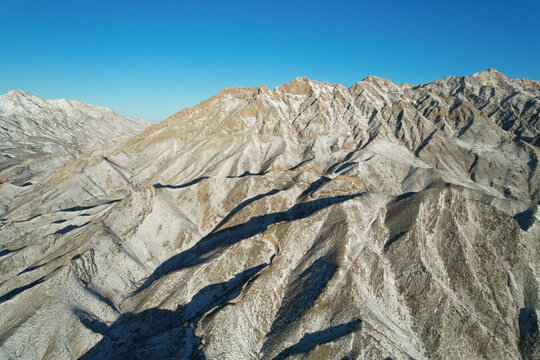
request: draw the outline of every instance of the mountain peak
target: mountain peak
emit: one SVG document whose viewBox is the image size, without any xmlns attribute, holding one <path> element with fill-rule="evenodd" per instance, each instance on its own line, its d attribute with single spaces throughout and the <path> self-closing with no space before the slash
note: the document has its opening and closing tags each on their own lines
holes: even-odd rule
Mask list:
<svg viewBox="0 0 540 360">
<path fill-rule="evenodd" d="M 23 98 L 30 99 L 40 99 L 40 98 L 33 94 L 29 92 L 22 90 L 14 89 L 3 95 L 3 97 L 6 97 L 12 99 L 20 99 L 22 100 Z"/>
<path fill-rule="evenodd" d="M 506 76 L 495 69 L 491 68 L 488 68 L 490 69 L 480 71 L 471 75 L 471 77 L 476 78 L 488 80 L 497 79 L 502 79 Z"/>
<path fill-rule="evenodd" d="M 313 92 L 315 84 L 317 84 L 317 82 L 306 77 L 302 76 L 303 77 L 297 77 L 290 81 L 276 87 L 276 90 L 285 92 L 294 95 L 307 95 Z"/>
<path fill-rule="evenodd" d="M 12 90 L 11 90 L 7 93 L 4 95 L 12 95 L 24 94 L 28 93 L 22 90 L 14 89 Z"/>
<path fill-rule="evenodd" d="M 391 80 L 389 79 L 376 76 L 372 75 L 367 75 L 361 82 L 369 83 L 370 84 L 380 88 L 383 87 L 388 87 L 392 85 L 393 84 Z"/>
<path fill-rule="evenodd" d="M 502 74 L 499 71 L 493 68 L 488 68 L 487 70 L 483 70 L 477 73 L 478 74 Z"/>
</svg>

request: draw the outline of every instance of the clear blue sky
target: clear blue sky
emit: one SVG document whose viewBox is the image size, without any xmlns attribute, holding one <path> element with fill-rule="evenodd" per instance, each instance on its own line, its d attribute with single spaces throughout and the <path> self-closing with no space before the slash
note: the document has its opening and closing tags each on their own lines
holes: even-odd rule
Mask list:
<svg viewBox="0 0 540 360">
<path fill-rule="evenodd" d="M 113 108 L 122 115 L 160 121 L 183 107 L 194 105 L 226 87 L 267 85 L 271 88 L 299 76 L 348 86 L 368 75 L 386 77 L 397 83 L 405 82 L 415 84 L 431 81 L 449 75 L 466 75 L 492 67 L 512 77 L 540 80 L 540 0 L 491 1 L 340 1 L 280 1 L 189 1 L 155 0 L 151 1 L 51 0 L 0 0 L 0 94 L 15 88 L 25 90 L 45 98 L 69 98 Z"/>
</svg>

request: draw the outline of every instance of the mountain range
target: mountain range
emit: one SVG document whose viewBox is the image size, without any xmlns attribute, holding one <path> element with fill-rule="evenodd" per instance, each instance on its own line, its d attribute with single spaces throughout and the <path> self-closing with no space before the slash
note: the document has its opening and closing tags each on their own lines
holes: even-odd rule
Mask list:
<svg viewBox="0 0 540 360">
<path fill-rule="evenodd" d="M 398 84 L 372 75 L 348 87 L 299 77 L 271 90 L 265 86 L 225 89 L 200 104 L 181 110 L 157 125 L 121 117 L 111 110 L 68 100 L 44 100 L 17 90 L 0 97 L 0 357 L 30 359 L 389 359 L 539 359 L 538 311 L 540 303 L 540 172 L 540 81 L 510 78 L 492 69 L 464 77 L 449 77 L 421 85 Z"/>
</svg>

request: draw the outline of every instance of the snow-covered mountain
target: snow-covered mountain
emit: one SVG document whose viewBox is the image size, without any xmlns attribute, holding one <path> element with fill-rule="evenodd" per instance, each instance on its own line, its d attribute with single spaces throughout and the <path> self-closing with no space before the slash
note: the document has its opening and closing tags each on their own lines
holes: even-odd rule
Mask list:
<svg viewBox="0 0 540 360">
<path fill-rule="evenodd" d="M 150 126 L 148 122 L 140 119 L 129 119 L 121 116 L 112 110 L 104 107 L 82 103 L 78 101 L 62 99 L 54 100 L 45 100 L 24 91 L 14 90 L 0 97 L 0 113 L 2 124 L 0 139 L 5 143 L 27 143 L 34 146 L 34 142 L 37 138 L 41 142 L 46 142 L 85 147 L 98 143 L 102 145 L 121 139 L 126 139 Z M 55 150 L 61 150 L 60 146 Z"/>
<path fill-rule="evenodd" d="M 536 359 L 540 354 L 537 313 L 540 303 L 540 200 L 539 149 L 540 82 L 509 78 L 492 69 L 465 77 L 450 77 L 414 87 L 371 76 L 349 87 L 299 78 L 270 90 L 266 87 L 226 89 L 198 105 L 179 112 L 123 142 L 91 149 L 8 200 L 0 233 L 0 357 L 72 359 L 142 358 L 275 359 L 295 358 L 324 359 L 442 359 L 453 358 Z"/>
<path fill-rule="evenodd" d="M 57 100 L 45 100 L 24 91 L 14 90 L 0 97 L 0 157 L 3 161 L 0 167 L 0 176 L 10 178 L 17 184 L 22 184 L 29 181 L 33 177 L 44 170 L 56 169 L 65 163 L 65 158 L 70 160 L 82 153 L 94 148 L 126 139 L 140 132 L 151 124 L 147 121 L 122 117 L 112 110 L 107 108 L 82 103 L 78 101 L 61 99 Z"/>
</svg>

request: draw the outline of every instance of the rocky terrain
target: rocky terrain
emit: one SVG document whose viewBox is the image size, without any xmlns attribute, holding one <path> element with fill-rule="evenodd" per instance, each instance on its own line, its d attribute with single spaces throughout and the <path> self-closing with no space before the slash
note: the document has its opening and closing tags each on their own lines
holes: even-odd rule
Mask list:
<svg viewBox="0 0 540 360">
<path fill-rule="evenodd" d="M 0 99 L 3 147 L 26 145 L 25 154 L 41 147 L 73 154 L 72 159 L 42 173 L 32 172 L 32 186 L 21 187 L 21 172 L 8 170 L 11 153 L 2 162 L 3 190 L 0 240 L 0 358 L 13 359 L 389 359 L 540 359 L 540 334 L 538 328 L 540 265 L 540 172 L 540 81 L 511 79 L 492 69 L 464 77 L 450 77 L 416 87 L 370 76 L 348 88 L 299 77 L 270 91 L 267 87 L 225 89 L 197 106 L 187 108 L 125 140 L 119 137 L 107 146 L 85 147 L 89 143 L 108 140 L 109 128 L 102 138 L 93 131 L 101 125 L 72 129 L 69 124 L 78 112 L 69 112 L 67 103 L 57 103 L 65 114 L 60 131 L 43 124 L 36 130 L 25 113 L 6 110 L 8 101 L 25 101 L 25 93 L 10 93 Z M 120 134 L 137 127 L 119 123 Z M 90 116 L 97 120 L 113 114 L 107 112 Z M 71 153 L 64 145 L 77 143 Z"/>
</svg>

